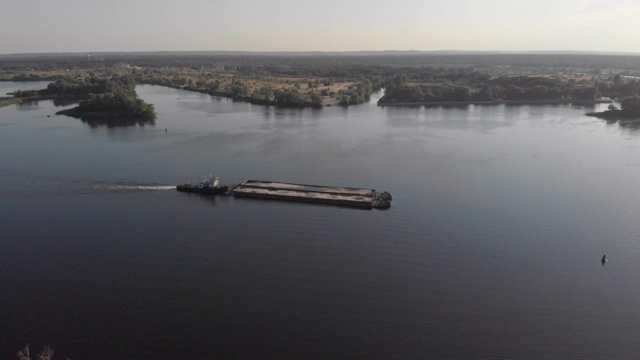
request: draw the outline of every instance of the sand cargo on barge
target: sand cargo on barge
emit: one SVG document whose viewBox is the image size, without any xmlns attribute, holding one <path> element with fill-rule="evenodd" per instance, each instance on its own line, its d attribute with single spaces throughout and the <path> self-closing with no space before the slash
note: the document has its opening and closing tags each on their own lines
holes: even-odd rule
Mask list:
<svg viewBox="0 0 640 360">
<path fill-rule="evenodd" d="M 388 192 L 378 192 L 373 189 L 366 189 L 346 187 L 336 187 L 266 181 L 254 180 L 246 180 L 235 187 L 230 191 L 233 196 L 277 200 L 296 201 L 356 207 L 368 209 L 376 208 L 379 209 L 385 209 L 390 207 L 392 198 Z"/>
</svg>

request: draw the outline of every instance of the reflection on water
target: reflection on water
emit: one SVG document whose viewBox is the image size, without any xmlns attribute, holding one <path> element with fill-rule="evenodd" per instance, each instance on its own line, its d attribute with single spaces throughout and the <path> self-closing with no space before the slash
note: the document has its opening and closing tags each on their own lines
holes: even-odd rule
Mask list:
<svg viewBox="0 0 640 360">
<path fill-rule="evenodd" d="M 22 111 L 37 110 L 39 106 L 39 101 L 35 100 L 31 101 L 25 101 L 18 104 L 18 106 Z"/>
<path fill-rule="evenodd" d="M 55 106 L 59 107 L 63 107 L 77 104 L 79 102 L 78 100 L 66 99 L 59 99 L 57 98 L 53 100 L 54 107 Z"/>
<path fill-rule="evenodd" d="M 619 120 L 607 120 L 607 124 L 611 125 L 617 122 L 620 127 L 626 129 L 636 132 L 640 127 L 640 120 L 636 119 L 631 120 L 625 119 L 621 119 Z"/>
<path fill-rule="evenodd" d="M 228 204 L 230 200 L 230 197 L 226 195 L 203 194 L 191 193 L 184 193 L 180 196 L 186 196 L 186 201 L 198 201 L 203 203 L 209 206 L 217 207 L 221 204 Z"/>
<path fill-rule="evenodd" d="M 79 119 L 84 123 L 88 125 L 93 128 L 102 127 L 102 126 L 110 128 L 123 127 L 138 126 L 142 127 L 146 125 L 153 126 L 155 125 L 155 120 L 153 119 L 127 118 L 123 117 L 113 118 L 109 118 L 98 117 L 89 119 L 85 118 Z"/>
</svg>

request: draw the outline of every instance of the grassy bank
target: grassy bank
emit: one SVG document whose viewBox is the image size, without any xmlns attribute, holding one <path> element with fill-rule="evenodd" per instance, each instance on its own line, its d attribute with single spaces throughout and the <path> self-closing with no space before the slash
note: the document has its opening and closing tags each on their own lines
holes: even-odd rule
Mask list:
<svg viewBox="0 0 640 360">
<path fill-rule="evenodd" d="M 18 104 L 22 103 L 23 99 L 19 98 L 0 98 L 0 107 L 8 106 L 9 105 L 14 104 Z"/>
</svg>

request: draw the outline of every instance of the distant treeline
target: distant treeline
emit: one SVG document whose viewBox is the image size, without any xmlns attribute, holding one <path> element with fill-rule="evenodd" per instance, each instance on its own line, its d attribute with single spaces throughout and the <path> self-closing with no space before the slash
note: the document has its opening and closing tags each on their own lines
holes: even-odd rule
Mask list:
<svg viewBox="0 0 640 360">
<path fill-rule="evenodd" d="M 100 53 L 44 54 L 0 56 L 0 70 L 21 71 L 26 67 L 38 71 L 85 68 L 89 66 L 98 67 L 108 67 L 121 62 L 133 63 L 141 67 L 171 67 L 178 66 L 196 69 L 224 66 L 239 68 L 263 69 L 264 73 L 301 76 L 334 76 L 343 71 L 350 73 L 357 69 L 382 67 L 387 68 L 418 67 L 429 67 L 460 68 L 473 67 L 480 70 L 495 69 L 517 73 L 526 70 L 537 70 L 544 69 L 556 72 L 566 72 L 572 69 L 590 69 L 600 71 L 600 69 L 614 69 L 618 71 L 640 71 L 640 56 L 629 55 L 576 53 L 572 54 L 544 53 L 517 54 L 485 53 L 402 53 L 358 52 L 338 54 L 332 53 L 321 53 L 288 55 L 284 53 L 239 53 L 207 52 L 167 52 L 163 53 Z"/>
</svg>

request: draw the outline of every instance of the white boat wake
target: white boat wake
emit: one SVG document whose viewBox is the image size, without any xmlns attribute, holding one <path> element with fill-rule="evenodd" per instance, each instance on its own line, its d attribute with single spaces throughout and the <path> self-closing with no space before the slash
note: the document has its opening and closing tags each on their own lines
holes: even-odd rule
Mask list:
<svg viewBox="0 0 640 360">
<path fill-rule="evenodd" d="M 109 190 L 139 191 L 137 190 L 144 191 L 153 191 L 170 190 L 174 190 L 177 186 L 161 185 L 112 185 L 108 186 Z"/>
</svg>

